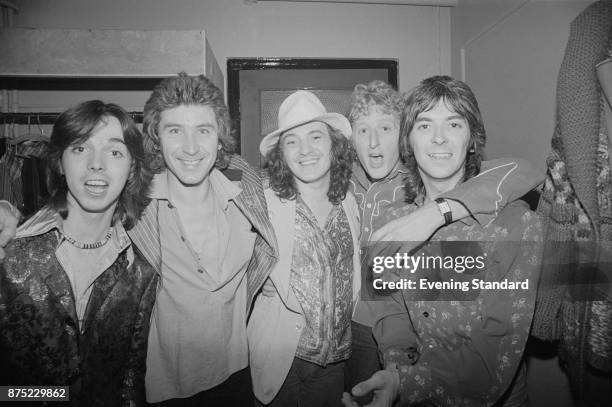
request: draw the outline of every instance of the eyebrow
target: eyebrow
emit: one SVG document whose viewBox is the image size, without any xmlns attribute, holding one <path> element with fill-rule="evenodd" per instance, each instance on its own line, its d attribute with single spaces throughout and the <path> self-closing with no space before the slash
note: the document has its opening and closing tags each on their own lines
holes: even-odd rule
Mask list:
<svg viewBox="0 0 612 407">
<path fill-rule="evenodd" d="M 125 145 L 126 144 L 124 139 L 116 138 L 111 138 L 110 137 L 109 142 L 117 142 Z"/>
<path fill-rule="evenodd" d="M 163 129 L 171 127 L 186 127 L 182 124 L 178 123 L 165 123 L 162 127 Z M 208 128 L 215 128 L 216 126 L 215 124 L 209 123 L 201 123 L 203 124 L 198 124 L 194 127 L 201 128 L 203 127 Z"/>
<path fill-rule="evenodd" d="M 462 116 L 457 114 L 449 116 L 443 118 L 446 120 L 446 121 L 458 119 L 468 121 Z M 430 122 L 434 120 L 428 117 L 417 117 L 415 121 L 416 122 L 425 121 Z"/>
</svg>

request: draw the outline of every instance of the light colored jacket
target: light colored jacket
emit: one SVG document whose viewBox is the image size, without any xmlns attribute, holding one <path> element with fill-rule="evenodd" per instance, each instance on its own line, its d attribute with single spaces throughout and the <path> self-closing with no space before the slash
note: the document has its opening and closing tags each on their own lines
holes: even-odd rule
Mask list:
<svg viewBox="0 0 612 407">
<path fill-rule="evenodd" d="M 269 216 L 278 240 L 279 260 L 271 272 L 270 277 L 276 287 L 277 295 L 270 297 L 260 295 L 256 298 L 254 308 L 248 324 L 247 331 L 249 343 L 249 358 L 255 396 L 264 404 L 270 403 L 281 388 L 292 364 L 305 321 L 299 302 L 290 286 L 290 274 L 292 259 L 295 229 L 294 224 L 297 201 L 280 199 L 270 188 L 264 191 L 268 207 Z M 349 191 L 342 204 L 350 225 L 353 243 L 353 305 L 356 301 L 360 286 L 359 232 L 360 228 L 358 208 L 354 197 Z"/>
</svg>

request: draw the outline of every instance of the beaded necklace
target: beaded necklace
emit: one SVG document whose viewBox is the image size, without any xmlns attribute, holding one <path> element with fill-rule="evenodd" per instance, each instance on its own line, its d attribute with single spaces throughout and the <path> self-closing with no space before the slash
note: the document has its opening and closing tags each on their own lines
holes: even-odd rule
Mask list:
<svg viewBox="0 0 612 407">
<path fill-rule="evenodd" d="M 101 247 L 108 243 L 112 235 L 112 226 L 108 232 L 105 236 L 103 240 L 91 243 L 84 243 L 77 240 L 64 233 L 63 235 L 64 239 L 74 246 L 81 249 L 96 249 Z"/>
</svg>

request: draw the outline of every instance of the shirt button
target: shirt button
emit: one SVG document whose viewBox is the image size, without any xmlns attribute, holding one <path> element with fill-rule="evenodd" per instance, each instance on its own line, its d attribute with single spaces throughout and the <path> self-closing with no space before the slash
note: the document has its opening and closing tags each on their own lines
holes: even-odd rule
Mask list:
<svg viewBox="0 0 612 407">
<path fill-rule="evenodd" d="M 372 205 L 373 204 L 369 203 L 366 205 L 369 210 L 372 206 Z"/>
<path fill-rule="evenodd" d="M 300 324 L 296 324 L 296 330 L 300 331 L 299 330 L 301 329 L 301 325 Z"/>
<path fill-rule="evenodd" d="M 368 232 L 369 230 L 368 226 L 367 228 L 366 226 L 364 229 L 365 232 Z"/>
<path fill-rule="evenodd" d="M 174 207 L 169 201 L 167 204 L 168 208 L 173 209 Z"/>
<path fill-rule="evenodd" d="M 185 237 L 181 235 L 180 237 L 183 242 L 187 241 L 186 240 Z"/>
<path fill-rule="evenodd" d="M 430 349 L 435 347 L 434 346 L 434 345 L 431 344 L 427 346 L 430 348 Z"/>
<path fill-rule="evenodd" d="M 426 310 L 422 315 L 426 318 L 430 315 L 429 314 Z"/>
<path fill-rule="evenodd" d="M 205 272 L 200 268 L 198 268 L 197 272 L 198 270 L 198 273 L 202 274 Z"/>
</svg>

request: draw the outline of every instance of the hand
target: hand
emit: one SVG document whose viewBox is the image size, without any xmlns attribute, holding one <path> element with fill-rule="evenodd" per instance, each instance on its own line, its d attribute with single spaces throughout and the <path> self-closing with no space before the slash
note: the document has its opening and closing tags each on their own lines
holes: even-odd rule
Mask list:
<svg viewBox="0 0 612 407">
<path fill-rule="evenodd" d="M 422 242 L 428 240 L 438 228 L 444 225 L 445 221 L 435 202 L 430 202 L 413 212 L 407 215 L 391 221 L 381 228 L 374 232 L 370 240 L 373 241 L 390 241 L 413 242 Z"/>
<path fill-rule="evenodd" d="M 0 202 L 0 259 L 3 259 L 5 257 L 5 253 L 3 249 L 13 238 L 15 236 L 18 223 L 19 219 L 15 214 L 12 209 L 11 205 L 6 202 Z"/>
<path fill-rule="evenodd" d="M 276 294 L 276 289 L 272 280 L 268 277 L 264 283 L 262 287 L 262 294 L 266 297 L 274 297 Z"/>
<path fill-rule="evenodd" d="M 381 370 L 373 374 L 371 378 L 356 385 L 352 390 L 352 395 L 356 397 L 361 397 L 371 392 L 374 394 L 372 402 L 363 407 L 391 407 L 399 394 L 399 374 L 394 364 L 390 364 L 385 370 Z M 360 407 L 351 397 L 347 392 L 343 393 L 342 401 L 345 407 Z"/>
</svg>

